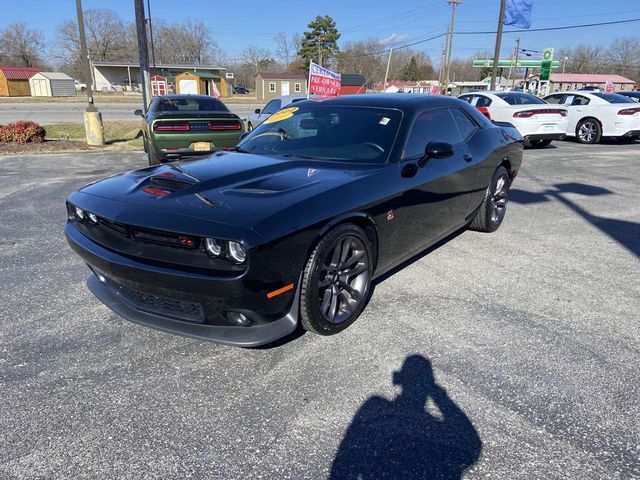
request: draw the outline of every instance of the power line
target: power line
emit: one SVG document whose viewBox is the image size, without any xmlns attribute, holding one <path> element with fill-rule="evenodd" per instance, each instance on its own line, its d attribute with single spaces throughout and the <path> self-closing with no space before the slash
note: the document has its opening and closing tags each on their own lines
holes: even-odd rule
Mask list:
<svg viewBox="0 0 640 480">
<path fill-rule="evenodd" d="M 640 18 L 632 18 L 634 19 L 629 19 L 614 21 L 593 23 L 573 25 L 553 27 L 547 27 L 527 29 L 511 30 L 507 30 L 502 33 L 521 33 L 562 30 L 593 27 L 636 22 L 640 22 Z M 440 34 L 412 42 L 401 46 L 393 47 L 394 50 L 399 50 L 440 38 L 448 34 L 446 33 L 440 33 Z M 383 54 L 388 52 L 392 49 L 388 48 L 383 50 L 363 54 L 341 57 L 344 58 L 357 58 Z M 494 30 L 492 31 L 458 31 L 457 35 L 478 35 L 495 34 L 498 32 Z"/>
</svg>

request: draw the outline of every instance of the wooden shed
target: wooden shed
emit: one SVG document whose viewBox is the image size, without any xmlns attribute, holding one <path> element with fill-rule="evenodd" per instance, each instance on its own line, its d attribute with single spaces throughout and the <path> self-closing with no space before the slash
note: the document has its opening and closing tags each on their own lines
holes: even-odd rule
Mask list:
<svg viewBox="0 0 640 480">
<path fill-rule="evenodd" d="M 0 66 L 0 96 L 8 97 L 9 96 L 30 96 L 31 94 L 29 82 L 29 78 L 39 72 L 39 69 L 34 67 L 24 67 Z"/>
<path fill-rule="evenodd" d="M 216 97 L 224 97 L 228 96 L 227 81 L 220 75 L 207 72 L 194 71 L 192 72 L 185 72 L 175 76 L 176 84 L 176 93 L 181 94 L 193 94 L 208 95 Z"/>
<path fill-rule="evenodd" d="M 31 96 L 57 97 L 68 96 L 75 96 L 76 92 L 74 79 L 62 72 L 39 72 L 32 76 L 29 81 Z"/>
</svg>

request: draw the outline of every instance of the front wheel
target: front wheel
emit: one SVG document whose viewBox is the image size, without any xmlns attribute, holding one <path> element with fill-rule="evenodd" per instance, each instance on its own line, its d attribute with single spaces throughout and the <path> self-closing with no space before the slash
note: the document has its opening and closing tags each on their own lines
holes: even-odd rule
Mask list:
<svg viewBox="0 0 640 480">
<path fill-rule="evenodd" d="M 320 335 L 330 335 L 338 333 L 352 324 L 365 308 L 369 293 L 373 268 L 371 247 L 366 235 L 361 228 L 352 224 L 342 224 L 333 229 L 322 238 L 308 259 L 304 272 L 301 289 L 301 322 L 304 329 Z"/>
<path fill-rule="evenodd" d="M 509 190 L 511 181 L 508 171 L 503 166 L 499 166 L 494 173 L 491 182 L 486 191 L 485 197 L 470 226 L 471 229 L 482 232 L 494 232 L 499 228 L 505 216 L 507 207 Z"/>
<path fill-rule="evenodd" d="M 579 122 L 576 128 L 576 135 L 577 139 L 580 143 L 587 144 L 593 144 L 597 143 L 601 140 L 602 134 L 602 130 L 600 125 L 598 121 L 592 118 L 588 118 L 583 120 Z"/>
</svg>

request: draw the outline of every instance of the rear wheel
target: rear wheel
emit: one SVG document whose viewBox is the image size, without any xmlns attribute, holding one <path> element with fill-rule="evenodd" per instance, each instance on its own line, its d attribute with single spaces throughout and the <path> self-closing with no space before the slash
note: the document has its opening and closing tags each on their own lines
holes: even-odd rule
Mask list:
<svg viewBox="0 0 640 480">
<path fill-rule="evenodd" d="M 585 144 L 593 144 L 597 143 L 601 140 L 602 134 L 602 130 L 600 125 L 598 121 L 592 118 L 588 118 L 583 120 L 579 122 L 576 128 L 576 136 L 579 142 Z"/>
<path fill-rule="evenodd" d="M 532 148 L 543 148 L 551 144 L 552 140 L 546 139 L 531 139 L 533 140 L 529 140 L 529 143 Z"/>
<path fill-rule="evenodd" d="M 307 261 L 303 277 L 301 291 L 301 322 L 304 329 L 320 335 L 330 335 L 338 333 L 352 324 L 361 313 L 367 302 L 373 269 L 371 247 L 365 234 L 358 226 L 351 224 L 342 224 L 333 229 L 322 238 Z"/>
<path fill-rule="evenodd" d="M 510 177 L 508 172 L 502 165 L 495 170 L 490 184 L 487 189 L 484 199 L 470 226 L 472 230 L 484 232 L 494 232 L 499 228 L 505 216 L 508 200 L 508 196 L 510 185 Z"/>
</svg>

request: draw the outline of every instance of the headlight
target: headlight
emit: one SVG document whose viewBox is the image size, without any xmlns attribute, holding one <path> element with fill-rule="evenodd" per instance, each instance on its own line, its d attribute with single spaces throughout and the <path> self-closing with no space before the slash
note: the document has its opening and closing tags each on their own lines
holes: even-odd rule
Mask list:
<svg viewBox="0 0 640 480">
<path fill-rule="evenodd" d="M 243 263 L 246 259 L 246 251 L 244 247 L 239 243 L 231 240 L 228 244 L 228 248 L 229 254 L 232 258 L 234 260 L 238 263 Z"/>
<path fill-rule="evenodd" d="M 85 211 L 79 207 L 75 206 L 74 207 L 74 212 L 77 220 L 79 221 L 83 221 L 85 217 Z"/>
<path fill-rule="evenodd" d="M 87 211 L 87 216 L 90 222 L 94 224 L 96 224 L 98 223 L 98 219 L 96 215 L 94 213 L 88 212 Z"/>
<path fill-rule="evenodd" d="M 205 238 L 205 248 L 208 254 L 214 257 L 218 257 L 220 254 L 222 249 L 222 245 L 220 241 L 216 239 L 212 238 Z"/>
</svg>

